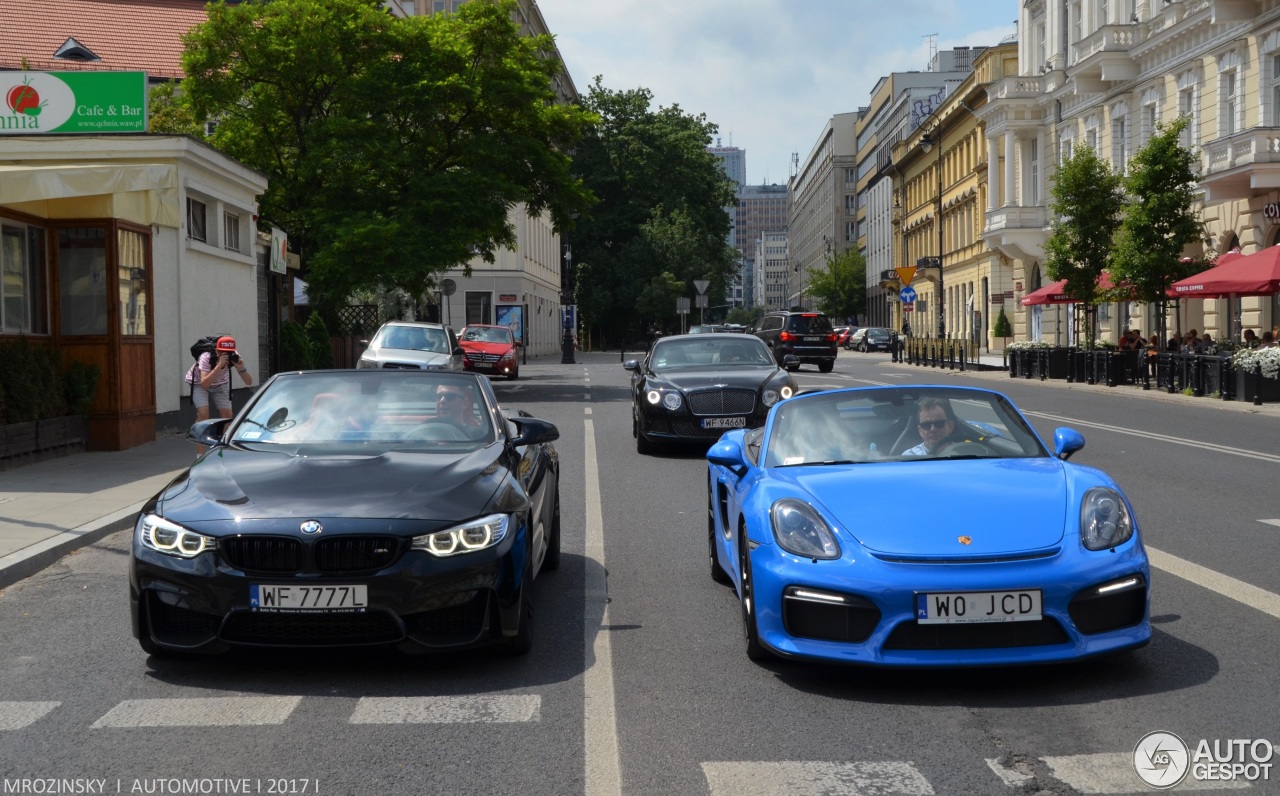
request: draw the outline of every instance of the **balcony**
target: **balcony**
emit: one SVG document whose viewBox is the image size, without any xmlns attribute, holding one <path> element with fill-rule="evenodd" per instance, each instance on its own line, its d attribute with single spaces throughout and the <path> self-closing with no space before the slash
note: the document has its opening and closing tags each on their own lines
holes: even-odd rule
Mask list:
<svg viewBox="0 0 1280 796">
<path fill-rule="evenodd" d="M 1202 149 L 1201 186 L 1206 190 L 1206 202 L 1211 203 L 1250 198 L 1257 192 L 1280 189 L 1280 127 L 1257 127 L 1209 142 Z"/>
<path fill-rule="evenodd" d="M 1014 259 L 1043 259 L 1043 243 L 1047 237 L 1046 224 L 1046 209 L 1042 206 L 1006 206 L 986 213 L 986 221 L 982 236 L 989 246 Z"/>
<path fill-rule="evenodd" d="M 1043 94 L 1043 86 L 1041 78 L 1026 76 L 1014 76 L 1000 79 L 991 84 L 987 90 L 987 96 L 992 101 L 1002 100 L 1037 99 Z"/>
<path fill-rule="evenodd" d="M 1130 56 L 1128 51 L 1140 41 L 1139 25 L 1105 25 L 1072 45 L 1068 71 L 1071 78 L 1077 83 L 1077 93 L 1091 93 L 1095 90 L 1106 90 L 1106 86 L 1098 86 L 1099 81 L 1103 84 L 1134 79 L 1138 74 L 1138 65 Z"/>
</svg>

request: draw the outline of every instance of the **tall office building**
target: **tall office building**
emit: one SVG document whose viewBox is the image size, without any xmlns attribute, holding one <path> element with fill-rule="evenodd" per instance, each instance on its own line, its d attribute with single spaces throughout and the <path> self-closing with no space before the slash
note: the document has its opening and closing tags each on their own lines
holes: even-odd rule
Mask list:
<svg viewBox="0 0 1280 796">
<path fill-rule="evenodd" d="M 745 286 L 742 305 L 750 307 L 762 303 L 755 292 L 756 276 L 759 264 L 754 255 L 762 232 L 785 232 L 788 224 L 788 199 L 787 186 L 779 184 L 764 185 L 743 185 L 738 189 L 735 227 L 736 233 L 734 244 L 743 257 L 742 281 Z"/>
</svg>

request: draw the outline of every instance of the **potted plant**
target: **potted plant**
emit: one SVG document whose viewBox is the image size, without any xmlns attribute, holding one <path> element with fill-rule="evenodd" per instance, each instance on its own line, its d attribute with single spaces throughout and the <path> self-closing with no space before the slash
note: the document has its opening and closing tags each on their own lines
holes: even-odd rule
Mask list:
<svg viewBox="0 0 1280 796">
<path fill-rule="evenodd" d="M 1237 400 L 1252 402 L 1259 394 L 1263 402 L 1280 402 L 1280 347 L 1252 349 L 1239 349 L 1232 356 L 1232 368 L 1235 372 Z"/>
<path fill-rule="evenodd" d="M 1000 312 L 994 323 L 992 331 L 992 336 L 998 339 L 1000 348 L 1005 348 L 1009 340 L 1013 335 L 1012 328 L 1003 305 L 1001 305 Z"/>
</svg>

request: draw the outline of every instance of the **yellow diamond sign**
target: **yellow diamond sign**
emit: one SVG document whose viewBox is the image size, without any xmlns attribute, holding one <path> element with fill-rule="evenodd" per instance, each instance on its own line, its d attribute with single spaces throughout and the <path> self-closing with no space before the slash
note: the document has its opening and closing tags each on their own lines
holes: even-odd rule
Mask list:
<svg viewBox="0 0 1280 796">
<path fill-rule="evenodd" d="M 900 267 L 895 269 L 903 285 L 908 286 L 910 285 L 916 271 L 916 267 Z"/>
</svg>

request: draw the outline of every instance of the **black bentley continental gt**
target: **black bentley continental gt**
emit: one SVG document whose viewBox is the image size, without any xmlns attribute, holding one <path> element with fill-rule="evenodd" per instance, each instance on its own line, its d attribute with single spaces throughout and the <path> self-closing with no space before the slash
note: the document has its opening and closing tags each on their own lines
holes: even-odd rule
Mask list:
<svg viewBox="0 0 1280 796">
<path fill-rule="evenodd" d="M 715 442 L 727 429 L 762 427 L 770 407 L 794 394 L 798 386 L 785 368 L 798 366 L 799 360 L 789 355 L 780 368 L 767 346 L 755 335 L 725 333 L 671 336 L 657 340 L 644 360 L 629 360 L 623 366 L 632 371 L 633 431 L 639 453 L 650 453 L 657 443 L 678 441 Z"/>
<path fill-rule="evenodd" d="M 487 379 L 474 373 L 371 369 L 276 374 L 235 418 L 201 421 L 188 434 L 210 450 L 145 505 L 136 523 L 129 574 L 133 632 L 147 653 L 222 652 L 233 646 L 310 646 L 395 645 L 406 652 L 430 652 L 496 644 L 520 654 L 531 647 L 531 583 L 540 572 L 557 568 L 560 558 L 559 460 L 551 442 L 559 437 L 555 426 L 524 414 L 501 411 Z"/>
</svg>

